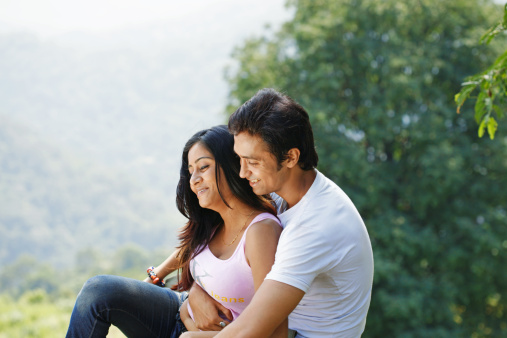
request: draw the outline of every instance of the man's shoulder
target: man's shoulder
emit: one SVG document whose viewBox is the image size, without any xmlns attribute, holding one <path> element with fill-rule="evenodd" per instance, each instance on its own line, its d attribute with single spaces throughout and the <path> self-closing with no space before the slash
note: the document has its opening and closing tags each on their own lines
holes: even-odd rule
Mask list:
<svg viewBox="0 0 507 338">
<path fill-rule="evenodd" d="M 299 223 L 301 227 L 310 227 L 316 232 L 333 239 L 334 240 L 333 236 L 343 237 L 352 234 L 363 227 L 364 223 L 357 209 L 347 194 L 334 182 L 322 174 L 318 172 L 315 189 L 307 200 L 304 210 L 301 214 L 295 217 L 294 221 Z"/>
<path fill-rule="evenodd" d="M 341 218 L 349 214 L 354 217 L 358 215 L 357 210 L 353 203 L 346 193 L 333 181 L 318 171 L 314 182 L 311 187 L 299 202 L 291 208 L 286 210 L 286 203 L 283 198 L 275 193 L 271 193 L 271 196 L 276 205 L 278 214 L 284 225 L 294 222 L 301 224 L 308 224 L 308 226 L 315 227 L 316 223 L 320 223 L 323 227 L 330 226 Z"/>
<path fill-rule="evenodd" d="M 307 201 L 308 206 L 312 209 L 318 210 L 322 214 L 328 215 L 343 211 L 343 208 L 351 208 L 356 209 L 349 197 L 336 183 L 319 172 L 317 178 L 315 189 L 312 192 Z"/>
<path fill-rule="evenodd" d="M 318 173 L 316 179 L 317 186 L 319 194 L 324 194 L 328 193 L 333 194 L 342 194 L 346 195 L 336 182 L 319 172 Z"/>
</svg>

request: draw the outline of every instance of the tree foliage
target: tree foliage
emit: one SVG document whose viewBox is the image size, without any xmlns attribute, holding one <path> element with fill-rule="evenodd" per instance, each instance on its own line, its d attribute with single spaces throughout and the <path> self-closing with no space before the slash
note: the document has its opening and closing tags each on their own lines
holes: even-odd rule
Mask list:
<svg viewBox="0 0 507 338">
<path fill-rule="evenodd" d="M 492 60 L 496 50 L 490 45 L 476 46 L 476 42 L 495 17 L 499 7 L 488 1 L 472 0 L 440 1 L 436 0 L 404 1 L 387 0 L 319 1 L 288 1 L 288 7 L 294 11 L 294 18 L 279 31 L 248 40 L 233 53 L 238 66 L 227 73 L 230 89 L 229 111 L 233 110 L 262 87 L 274 87 L 288 94 L 306 107 L 310 114 L 320 158 L 319 169 L 345 190 L 355 203 L 366 222 L 374 249 L 375 271 L 372 300 L 364 337 L 482 336 L 507 334 L 507 272 L 507 228 L 507 180 L 504 174 L 507 163 L 507 142 L 505 138 L 497 142 L 477 138 L 471 121 L 455 113 L 453 98 L 464 76 L 482 69 Z"/>
<path fill-rule="evenodd" d="M 507 50 L 504 50 L 502 54 L 484 71 L 476 75 L 468 77 L 466 82 L 462 83 L 462 87 L 459 93 L 456 94 L 455 99 L 458 106 L 457 111 L 459 114 L 461 107 L 477 88 L 479 93 L 475 100 L 475 119 L 479 126 L 478 133 L 479 137 L 483 136 L 486 129 L 491 139 L 494 139 L 498 124 L 494 116 L 496 114 L 497 118 L 502 118 L 507 107 Z M 499 23 L 491 28 L 481 37 L 480 42 L 488 44 L 498 35 L 507 31 L 507 3 L 504 8 L 503 20 Z"/>
</svg>

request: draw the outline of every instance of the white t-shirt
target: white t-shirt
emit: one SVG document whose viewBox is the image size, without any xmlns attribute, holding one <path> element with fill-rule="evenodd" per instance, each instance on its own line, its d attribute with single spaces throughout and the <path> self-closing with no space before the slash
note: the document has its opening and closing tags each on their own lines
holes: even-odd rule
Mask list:
<svg viewBox="0 0 507 338">
<path fill-rule="evenodd" d="M 296 287 L 306 293 L 299 304 L 289 316 L 289 328 L 298 331 L 297 337 L 360 337 L 364 329 L 368 309 L 370 304 L 373 276 L 373 256 L 370 240 L 365 226 L 356 208 L 346 194 L 333 182 L 317 171 L 316 179 L 304 197 L 294 206 L 286 211 L 286 202 L 276 194 L 271 194 L 278 207 L 278 215 L 284 227 L 279 242 L 272 271 L 265 277 Z"/>
</svg>

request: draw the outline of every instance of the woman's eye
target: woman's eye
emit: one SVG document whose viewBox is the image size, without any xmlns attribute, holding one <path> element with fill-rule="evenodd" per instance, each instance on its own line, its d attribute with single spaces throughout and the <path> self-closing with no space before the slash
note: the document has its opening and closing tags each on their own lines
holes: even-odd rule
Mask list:
<svg viewBox="0 0 507 338">
<path fill-rule="evenodd" d="M 248 162 L 249 165 L 255 166 L 258 164 L 255 162 Z"/>
<path fill-rule="evenodd" d="M 209 166 L 210 165 L 205 165 L 201 167 L 200 168 L 201 172 L 202 171 L 206 170 Z"/>
</svg>

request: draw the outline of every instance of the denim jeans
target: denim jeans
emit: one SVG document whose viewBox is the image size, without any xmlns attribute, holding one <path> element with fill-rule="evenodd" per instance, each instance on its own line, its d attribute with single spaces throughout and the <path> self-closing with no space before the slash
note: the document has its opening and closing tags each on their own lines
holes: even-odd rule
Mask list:
<svg viewBox="0 0 507 338">
<path fill-rule="evenodd" d="M 70 323 L 66 337 L 106 337 L 111 324 L 117 327 L 128 337 L 178 337 L 184 328 L 179 317 L 179 309 L 186 295 L 175 292 L 168 288 L 164 288 L 141 281 L 117 276 L 102 275 L 90 278 L 84 285 L 78 296 L 71 316 Z"/>
</svg>

